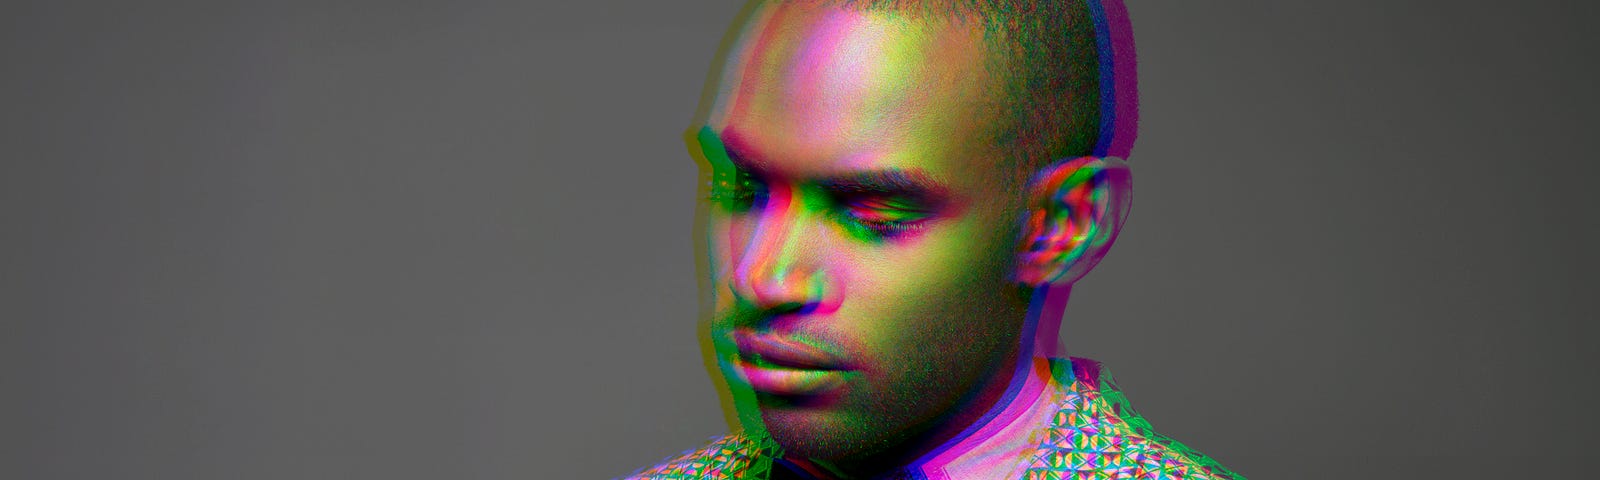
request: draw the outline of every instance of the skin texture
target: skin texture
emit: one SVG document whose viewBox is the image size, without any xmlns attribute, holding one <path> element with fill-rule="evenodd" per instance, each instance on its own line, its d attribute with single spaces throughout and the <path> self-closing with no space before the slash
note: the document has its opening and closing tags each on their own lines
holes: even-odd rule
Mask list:
<svg viewBox="0 0 1600 480">
<path fill-rule="evenodd" d="M 1001 399 L 1019 357 L 1030 290 L 1016 279 L 1028 178 L 995 166 L 1011 152 L 996 143 L 998 81 L 985 68 L 988 52 L 977 27 L 948 21 L 785 4 L 760 7 L 733 48 L 697 146 L 713 169 L 712 204 L 705 215 L 713 310 L 709 338 L 747 430 L 765 430 L 801 467 L 835 476 L 859 477 L 883 474 L 952 438 Z M 751 336 L 794 342 L 838 360 L 808 388 L 760 392 L 743 366 L 757 361 L 738 339 Z"/>
</svg>

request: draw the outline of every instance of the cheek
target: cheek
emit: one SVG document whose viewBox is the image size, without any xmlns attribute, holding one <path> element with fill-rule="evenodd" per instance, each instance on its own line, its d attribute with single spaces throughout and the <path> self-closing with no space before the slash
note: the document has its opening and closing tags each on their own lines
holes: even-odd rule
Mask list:
<svg viewBox="0 0 1600 480">
<path fill-rule="evenodd" d="M 1020 310 L 1007 292 L 1012 256 L 1008 234 L 984 227 L 994 223 L 974 220 L 942 232 L 933 232 L 913 243 L 863 262 L 855 269 L 846 308 L 853 302 L 859 307 L 851 317 L 859 319 L 865 337 L 876 339 L 876 348 L 893 351 L 880 353 L 928 355 L 927 342 L 955 341 L 946 350 L 959 350 L 962 342 L 968 340 L 987 345 L 994 343 L 985 341 L 997 337 L 1014 338 L 1010 323 L 1018 324 L 1026 309 Z M 1018 317 L 1014 323 L 1005 317 Z"/>
</svg>

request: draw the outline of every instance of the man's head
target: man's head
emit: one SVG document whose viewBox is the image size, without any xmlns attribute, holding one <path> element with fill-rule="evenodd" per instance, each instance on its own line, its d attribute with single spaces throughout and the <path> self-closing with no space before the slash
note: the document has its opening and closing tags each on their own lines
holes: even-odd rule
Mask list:
<svg viewBox="0 0 1600 480">
<path fill-rule="evenodd" d="M 1088 270 L 1110 244 L 1127 206 L 1126 169 L 1117 161 L 1090 157 L 1100 139 L 1101 104 L 1094 29 L 1086 8 L 1014 2 L 971 2 L 955 6 L 938 2 L 768 2 L 753 6 L 730 46 L 691 143 L 710 175 L 709 204 L 703 212 L 712 314 L 708 330 L 715 357 L 739 402 L 745 428 L 765 430 L 792 455 L 860 473 L 925 452 L 960 432 L 1005 394 L 1018 359 L 1031 355 L 1028 311 L 1040 287 L 1069 284 Z"/>
</svg>

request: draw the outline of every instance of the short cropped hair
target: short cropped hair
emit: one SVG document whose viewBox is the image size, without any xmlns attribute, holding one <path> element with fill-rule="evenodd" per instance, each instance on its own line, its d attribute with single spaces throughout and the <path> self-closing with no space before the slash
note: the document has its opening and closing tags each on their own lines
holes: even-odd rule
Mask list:
<svg viewBox="0 0 1600 480">
<path fill-rule="evenodd" d="M 999 128 L 997 140 L 1012 147 L 1019 163 L 1011 166 L 1031 170 L 1051 160 L 1101 154 L 1096 147 L 1102 138 L 1102 107 L 1106 103 L 1101 86 L 1101 50 L 1090 3 L 1101 0 L 824 0 L 828 4 L 852 10 L 918 16 L 979 24 L 990 47 L 998 54 L 989 67 L 1007 80 L 1005 101 L 996 106 L 1011 122 L 1008 128 Z"/>
</svg>

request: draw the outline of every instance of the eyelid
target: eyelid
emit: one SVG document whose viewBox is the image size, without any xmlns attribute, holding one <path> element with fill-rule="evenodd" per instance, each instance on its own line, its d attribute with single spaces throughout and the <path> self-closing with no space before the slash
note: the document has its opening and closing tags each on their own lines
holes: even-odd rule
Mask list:
<svg viewBox="0 0 1600 480">
<path fill-rule="evenodd" d="M 852 206 L 860 206 L 883 210 L 891 210 L 915 213 L 930 213 L 935 209 L 918 201 L 890 195 L 860 195 L 843 199 L 842 203 Z"/>
<path fill-rule="evenodd" d="M 924 198 L 918 195 L 901 193 L 859 192 L 841 192 L 835 191 L 833 195 L 836 203 L 851 208 L 859 208 L 876 210 L 900 212 L 925 216 L 931 216 L 939 207 L 938 203 Z"/>
<path fill-rule="evenodd" d="M 844 208 L 841 213 L 851 225 L 868 230 L 877 237 L 888 238 L 899 237 L 927 227 L 937 215 L 934 209 L 913 201 L 908 201 L 891 196 L 875 195 L 866 195 L 858 198 L 847 198 L 840 201 Z"/>
<path fill-rule="evenodd" d="M 860 229 L 877 238 L 896 238 L 927 228 L 935 216 L 917 213 L 909 214 L 907 218 L 881 219 L 865 218 L 861 215 L 853 212 L 843 212 L 847 227 L 853 229 Z"/>
</svg>

